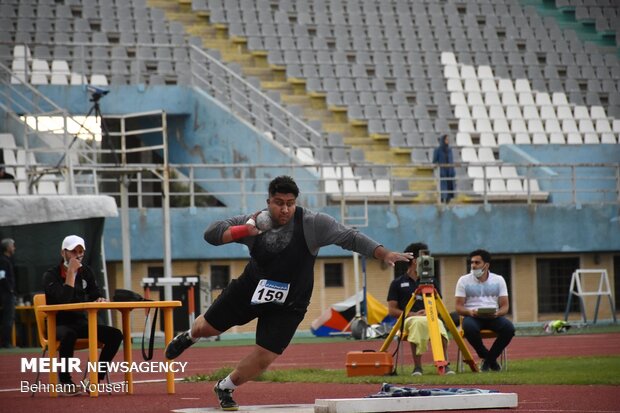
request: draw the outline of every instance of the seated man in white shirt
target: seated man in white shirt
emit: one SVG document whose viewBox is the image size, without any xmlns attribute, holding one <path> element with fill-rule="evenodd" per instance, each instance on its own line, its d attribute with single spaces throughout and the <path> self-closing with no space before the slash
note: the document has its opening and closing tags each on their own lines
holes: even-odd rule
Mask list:
<svg viewBox="0 0 620 413">
<path fill-rule="evenodd" d="M 491 255 L 487 250 L 479 249 L 469 253 L 471 265 L 471 272 L 460 277 L 457 283 L 455 295 L 456 299 L 456 312 L 463 317 L 462 328 L 465 336 L 480 358 L 484 360 L 481 367 L 482 371 L 498 371 L 502 369 L 497 361 L 498 357 L 509 344 L 515 333 L 514 324 L 504 316 L 509 312 L 509 301 L 506 283 L 503 277 L 489 271 Z M 486 349 L 479 332 L 483 329 L 493 330 L 498 335 L 490 349 Z"/>
</svg>

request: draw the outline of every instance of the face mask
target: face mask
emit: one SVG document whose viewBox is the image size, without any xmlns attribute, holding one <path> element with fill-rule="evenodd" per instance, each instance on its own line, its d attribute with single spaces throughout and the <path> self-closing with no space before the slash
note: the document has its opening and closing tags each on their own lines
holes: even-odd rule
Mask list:
<svg viewBox="0 0 620 413">
<path fill-rule="evenodd" d="M 475 277 L 479 279 L 480 278 L 482 277 L 484 273 L 484 269 L 482 268 L 478 269 L 472 269 L 472 272 Z"/>
</svg>

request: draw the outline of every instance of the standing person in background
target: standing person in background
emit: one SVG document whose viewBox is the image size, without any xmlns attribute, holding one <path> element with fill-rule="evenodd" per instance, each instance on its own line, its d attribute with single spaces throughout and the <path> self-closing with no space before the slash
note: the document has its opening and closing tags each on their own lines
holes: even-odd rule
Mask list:
<svg viewBox="0 0 620 413">
<path fill-rule="evenodd" d="M 454 183 L 455 169 L 453 166 L 441 166 L 439 170 L 441 197 L 441 203 L 449 203 L 454 196 L 455 182 Z M 448 135 L 442 135 L 439 139 L 439 146 L 434 149 L 432 162 L 435 164 L 445 165 L 454 163 L 452 151 L 449 145 L 449 139 Z"/>
<path fill-rule="evenodd" d="M 416 242 L 406 247 L 405 252 L 413 253 L 414 259 L 407 263 L 398 263 L 396 277 L 390 284 L 387 298 L 389 315 L 396 318 L 400 317 L 411 297 L 420 286 L 420 278 L 417 273 L 417 260 L 420 255 L 420 251 L 428 250 L 428 246 L 424 243 Z M 415 298 L 414 305 L 404 319 L 403 331 L 407 336 L 407 341 L 410 342 L 414 365 L 413 376 L 419 376 L 423 374 L 422 363 L 422 355 L 427 349 L 429 338 L 429 328 L 422 296 L 418 294 Z M 439 319 L 438 323 L 440 331 L 444 353 L 447 361 L 448 334 L 442 321 Z M 432 281 L 435 289 L 440 292 L 436 277 Z M 445 374 L 454 374 L 450 367 L 446 365 Z"/>
<path fill-rule="evenodd" d="M 462 328 L 465 336 L 483 362 L 481 367 L 482 371 L 498 371 L 502 368 L 496 360 L 511 341 L 515 334 L 515 328 L 511 321 L 505 317 L 509 310 L 509 301 L 507 287 L 504 278 L 500 275 L 490 272 L 489 267 L 491 260 L 491 255 L 487 250 L 479 249 L 470 253 L 471 272 L 460 277 L 457 283 L 455 295 L 456 299 L 456 311 L 463 317 Z M 484 345 L 480 333 L 482 329 L 492 330 L 498 335 L 489 350 Z"/>
<path fill-rule="evenodd" d="M 14 267 L 12 259 L 16 249 L 14 240 L 9 238 L 5 238 L 0 243 L 1 252 L 0 257 L 0 296 L 2 304 L 2 309 L 0 345 L 4 348 L 12 348 L 12 332 L 15 316 L 16 294 L 16 284 Z"/>
<path fill-rule="evenodd" d="M 236 388 L 258 376 L 270 366 L 287 348 L 306 312 L 312 294 L 314 277 L 314 263 L 320 247 L 334 244 L 379 260 L 392 267 L 397 261 L 410 261 L 414 256 L 410 253 L 400 253 L 390 251 L 357 230 L 343 226 L 327 214 L 314 212 L 296 205 L 299 189 L 294 180 L 288 176 L 278 176 L 271 181 L 268 188 L 267 211 L 260 211 L 250 215 L 241 215 L 212 223 L 204 234 L 205 241 L 216 246 L 236 242 L 248 246 L 250 259 L 241 276 L 231 282 L 203 315 L 199 316 L 188 331 L 178 334 L 167 346 L 165 354 L 168 359 L 175 359 L 202 337 L 217 336 L 234 326 L 246 324 L 257 318 L 256 345 L 237 365 L 230 375 L 216 383 L 214 390 L 221 409 L 229 411 L 238 410 L 238 405 L 231 396 Z"/>
</svg>

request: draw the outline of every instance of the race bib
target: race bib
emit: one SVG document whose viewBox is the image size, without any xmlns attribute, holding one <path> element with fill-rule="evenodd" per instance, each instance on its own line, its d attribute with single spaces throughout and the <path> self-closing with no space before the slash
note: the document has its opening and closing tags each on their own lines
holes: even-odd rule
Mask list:
<svg viewBox="0 0 620 413">
<path fill-rule="evenodd" d="M 265 279 L 261 279 L 258 284 L 251 299 L 251 304 L 260 304 L 269 303 L 284 304 L 289 291 L 289 284 Z"/>
</svg>

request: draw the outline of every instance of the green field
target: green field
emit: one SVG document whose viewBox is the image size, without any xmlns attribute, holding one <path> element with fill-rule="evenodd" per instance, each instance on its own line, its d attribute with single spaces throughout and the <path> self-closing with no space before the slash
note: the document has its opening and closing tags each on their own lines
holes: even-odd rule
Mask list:
<svg viewBox="0 0 620 413">
<path fill-rule="evenodd" d="M 510 362 L 508 371 L 500 372 L 472 373 L 467 366 L 465 372 L 453 375 L 439 376 L 431 364 L 424 364 L 425 375 L 421 376 L 409 376 L 413 366 L 404 366 L 397 376 L 381 376 L 347 377 L 344 369 L 329 370 L 304 368 L 305 369 L 293 369 L 271 370 L 259 377 L 256 381 L 285 382 L 360 383 L 381 383 L 385 382 L 430 385 L 470 385 L 493 384 L 558 384 L 581 385 L 620 385 L 620 356 L 608 357 L 563 357 L 539 359 L 524 359 Z M 193 376 L 185 379 L 187 381 L 214 381 L 224 378 L 231 371 L 233 367 L 225 367 L 210 374 Z"/>
</svg>

